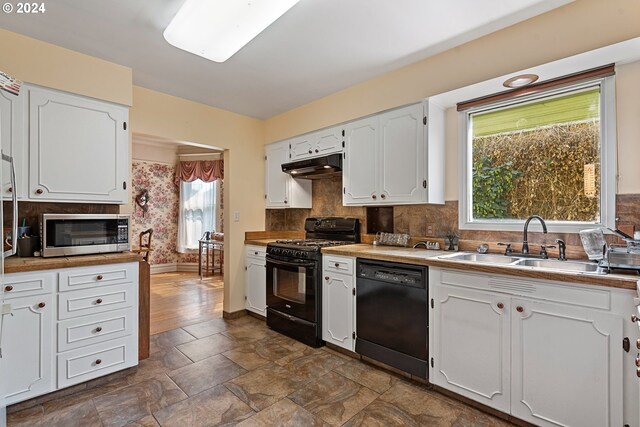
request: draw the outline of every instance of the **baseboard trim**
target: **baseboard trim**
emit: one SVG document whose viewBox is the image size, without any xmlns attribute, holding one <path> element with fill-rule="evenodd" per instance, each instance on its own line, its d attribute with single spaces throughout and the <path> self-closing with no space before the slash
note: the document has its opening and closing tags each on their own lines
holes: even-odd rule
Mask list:
<svg viewBox="0 0 640 427">
<path fill-rule="evenodd" d="M 151 275 L 152 274 L 165 273 L 170 272 L 174 272 L 178 271 L 177 268 L 177 263 L 168 263 L 166 264 L 152 264 L 150 268 Z"/>
<path fill-rule="evenodd" d="M 244 309 L 233 312 L 231 312 L 223 311 L 223 318 L 229 320 L 237 319 L 243 317 L 247 315 L 247 311 Z"/>
<path fill-rule="evenodd" d="M 198 263 L 167 263 L 165 264 L 157 264 L 151 265 L 151 274 L 165 273 L 170 272 L 198 272 Z"/>
</svg>

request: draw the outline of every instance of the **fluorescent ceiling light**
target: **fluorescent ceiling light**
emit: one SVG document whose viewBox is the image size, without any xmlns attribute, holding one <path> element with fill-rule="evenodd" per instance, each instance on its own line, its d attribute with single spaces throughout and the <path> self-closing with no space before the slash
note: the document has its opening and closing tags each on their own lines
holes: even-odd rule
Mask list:
<svg viewBox="0 0 640 427">
<path fill-rule="evenodd" d="M 164 37 L 171 45 L 216 62 L 224 62 L 296 4 L 300 0 L 187 0 L 183 5 L 163 33 Z"/>
</svg>

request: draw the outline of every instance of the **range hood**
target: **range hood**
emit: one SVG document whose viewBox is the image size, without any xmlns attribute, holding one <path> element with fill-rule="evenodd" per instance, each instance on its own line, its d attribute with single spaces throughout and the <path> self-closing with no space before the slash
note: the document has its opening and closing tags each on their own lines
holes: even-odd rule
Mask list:
<svg viewBox="0 0 640 427">
<path fill-rule="evenodd" d="M 316 179 L 327 178 L 342 174 L 342 153 L 336 153 L 330 155 L 286 163 L 282 164 L 282 171 L 290 175 L 295 178 Z"/>
</svg>

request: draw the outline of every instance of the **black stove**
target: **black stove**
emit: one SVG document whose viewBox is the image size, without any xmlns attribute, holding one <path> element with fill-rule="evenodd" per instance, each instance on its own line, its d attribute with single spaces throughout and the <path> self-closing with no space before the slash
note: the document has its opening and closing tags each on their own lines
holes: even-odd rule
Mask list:
<svg viewBox="0 0 640 427">
<path fill-rule="evenodd" d="M 307 344 L 316 347 L 323 345 L 321 334 L 321 294 L 322 260 L 321 249 L 327 247 L 359 243 L 359 220 L 355 218 L 330 218 L 308 218 L 305 222 L 305 239 L 281 240 L 268 244 L 266 260 L 267 272 L 267 326 Z"/>
</svg>

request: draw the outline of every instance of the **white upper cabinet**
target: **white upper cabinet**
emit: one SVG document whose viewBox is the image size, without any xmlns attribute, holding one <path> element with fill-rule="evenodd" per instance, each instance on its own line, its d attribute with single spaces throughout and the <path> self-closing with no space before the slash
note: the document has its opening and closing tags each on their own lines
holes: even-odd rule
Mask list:
<svg viewBox="0 0 640 427">
<path fill-rule="evenodd" d="M 334 153 L 341 152 L 343 147 L 343 127 L 339 126 L 303 135 L 295 138 L 290 141 L 290 156 L 288 161 L 302 160 L 307 158 L 318 157 Z"/>
<path fill-rule="evenodd" d="M 408 203 L 421 203 L 426 202 L 425 147 L 423 115 L 423 104 L 418 104 L 385 113 L 379 115 L 380 136 L 379 141 L 380 165 L 380 178 L 379 197 L 387 203 L 393 204 Z"/>
<path fill-rule="evenodd" d="M 26 135 L 23 124 L 23 113 L 24 95 L 19 97 L 8 93 L 4 91 L 0 91 L 0 138 L 2 146 L 2 152 L 7 155 L 13 156 L 16 174 L 17 197 L 22 198 L 25 192 L 26 174 L 25 167 L 21 166 L 26 163 L 26 153 L 25 144 L 23 141 Z M 2 197 L 6 199 L 10 199 L 12 194 L 16 189 L 12 188 L 10 176 L 10 169 L 6 163 L 2 170 L 2 182 L 1 187 Z"/>
<path fill-rule="evenodd" d="M 427 137 L 428 131 L 426 111 L 430 108 L 425 103 L 408 106 L 349 123 L 345 127 L 345 154 L 343 162 L 343 205 L 367 205 L 437 203 L 444 203 L 444 177 L 442 173 L 444 137 L 431 139 Z M 440 116 L 444 121 L 444 113 Z"/>
<path fill-rule="evenodd" d="M 126 107 L 79 96 L 41 88 L 28 88 L 29 148 L 29 177 L 28 198 L 36 200 L 80 201 L 111 203 L 127 203 L 129 193 L 127 189 L 129 174 L 129 140 L 127 128 L 128 111 Z"/>
<path fill-rule="evenodd" d="M 376 201 L 378 185 L 378 173 L 377 168 L 379 153 L 377 148 L 378 130 L 378 117 L 370 117 L 352 122 L 345 126 L 345 151 L 343 161 L 343 205 L 358 205 L 369 204 Z"/>
<path fill-rule="evenodd" d="M 311 180 L 295 179 L 282 171 L 281 165 L 290 161 L 289 158 L 289 141 L 281 141 L 281 142 L 270 144 L 265 147 L 265 204 L 266 208 L 311 208 L 312 202 L 312 196 Z"/>
</svg>

